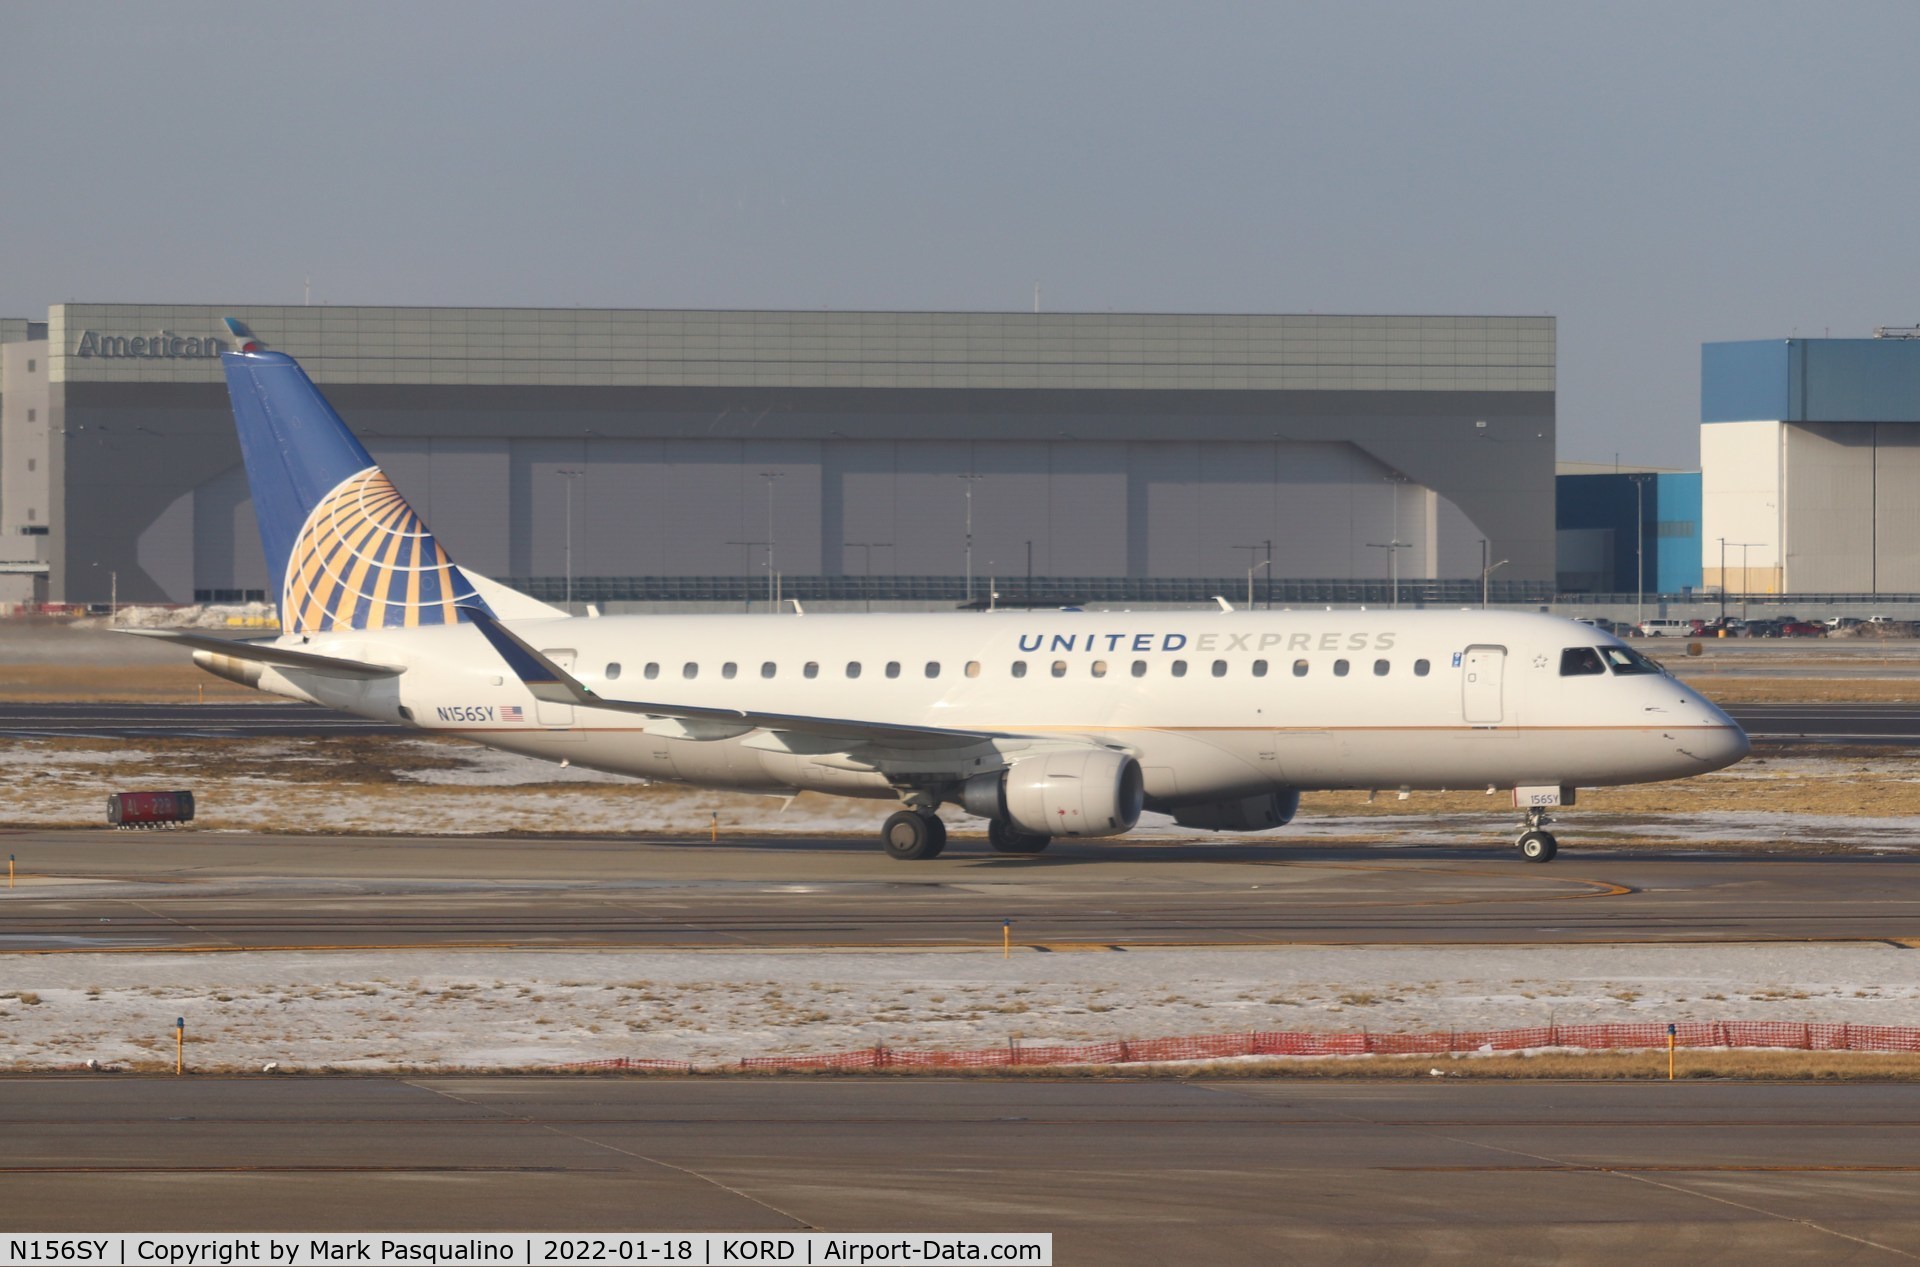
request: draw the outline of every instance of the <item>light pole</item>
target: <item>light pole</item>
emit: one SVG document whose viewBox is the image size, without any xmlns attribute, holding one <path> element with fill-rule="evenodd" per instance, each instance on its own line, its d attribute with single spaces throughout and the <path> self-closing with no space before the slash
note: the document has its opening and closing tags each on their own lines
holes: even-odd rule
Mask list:
<svg viewBox="0 0 1920 1267">
<path fill-rule="evenodd" d="M 973 545 L 972 508 L 974 483 L 986 476 L 972 472 L 959 474 L 957 477 L 965 482 L 965 600 L 969 605 L 972 600 L 972 570 L 971 557 Z"/>
<path fill-rule="evenodd" d="M 1722 631 L 1724 631 L 1726 619 L 1726 568 L 1725 563 L 1726 539 L 1722 537 L 1718 539 L 1720 548 L 1719 588 L 1720 592 L 1720 607 L 1719 618 Z"/>
<path fill-rule="evenodd" d="M 751 570 L 751 549 L 755 547 L 767 547 L 769 543 L 762 541 L 736 541 L 727 541 L 727 545 L 737 545 L 743 547 L 743 612 L 750 612 L 751 596 L 751 587 L 746 583 L 749 578 Z M 769 576 L 773 575 L 770 567 Z"/>
<path fill-rule="evenodd" d="M 1764 546 L 1769 543 L 1741 543 L 1727 543 L 1737 545 L 1742 549 L 1742 614 L 1741 618 L 1744 622 L 1748 617 L 1748 606 L 1750 586 L 1750 575 L 1747 551 L 1751 546 Z"/>
<path fill-rule="evenodd" d="M 760 472 L 760 476 L 766 481 L 768 516 L 768 527 L 767 534 L 768 600 L 771 608 L 777 609 L 776 574 L 774 558 L 774 493 L 775 481 L 783 476 L 783 472 L 768 470 Z"/>
<path fill-rule="evenodd" d="M 556 471 L 565 481 L 565 525 L 564 548 L 565 586 L 565 605 L 571 615 L 573 571 L 571 548 L 572 526 L 572 504 L 574 483 L 586 473 L 581 469 L 563 468 Z"/>
<path fill-rule="evenodd" d="M 1490 585 L 1490 574 L 1499 567 L 1508 564 L 1511 560 L 1504 559 L 1494 562 L 1488 563 L 1488 542 L 1483 539 L 1482 596 L 1482 610 L 1487 609 L 1489 605 Z"/>
<path fill-rule="evenodd" d="M 1412 548 L 1412 543 L 1399 542 L 1397 538 L 1387 543 L 1366 543 L 1369 548 L 1378 548 L 1388 551 L 1389 564 L 1392 592 L 1392 608 L 1397 609 L 1399 596 L 1397 559 L 1399 550 Z"/>
<path fill-rule="evenodd" d="M 1641 474 L 1631 476 L 1636 488 L 1636 611 L 1635 623 L 1638 627 L 1642 622 L 1642 612 L 1644 597 L 1644 488 L 1648 475 Z"/>
<path fill-rule="evenodd" d="M 1271 560 L 1267 559 L 1257 563 L 1247 569 L 1247 604 L 1250 611 L 1254 608 L 1254 601 L 1253 578 L 1255 572 L 1270 565 Z"/>
<path fill-rule="evenodd" d="M 865 610 L 871 613 L 871 593 L 870 588 L 871 566 L 871 548 L 890 548 L 893 543 L 880 543 L 845 541 L 842 546 L 849 548 L 863 548 L 863 592 L 865 596 Z"/>
</svg>

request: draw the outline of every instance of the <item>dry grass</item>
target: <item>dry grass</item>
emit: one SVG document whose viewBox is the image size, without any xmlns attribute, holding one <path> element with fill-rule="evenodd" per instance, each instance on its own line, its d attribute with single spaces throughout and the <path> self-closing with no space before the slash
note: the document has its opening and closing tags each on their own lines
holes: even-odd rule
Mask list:
<svg viewBox="0 0 1920 1267">
<path fill-rule="evenodd" d="M 1920 702 L 1920 678 L 1901 676 L 1874 678 L 1755 677 L 1690 673 L 1683 670 L 1680 675 L 1687 684 L 1718 703 L 1726 705 L 1802 702 L 1813 703 L 1880 702 L 1891 703 Z"/>
<path fill-rule="evenodd" d="M 203 698 L 209 702 L 264 702 L 278 699 L 203 672 L 182 651 L 178 664 L 134 664 L 46 663 L 0 664 L 0 700 L 24 702 L 195 702 Z"/>
</svg>

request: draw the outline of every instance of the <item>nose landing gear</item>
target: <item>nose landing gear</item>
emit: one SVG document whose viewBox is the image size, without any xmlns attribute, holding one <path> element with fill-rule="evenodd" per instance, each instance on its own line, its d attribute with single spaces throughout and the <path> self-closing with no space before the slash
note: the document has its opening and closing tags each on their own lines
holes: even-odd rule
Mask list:
<svg viewBox="0 0 1920 1267">
<path fill-rule="evenodd" d="M 1554 836 L 1543 828 L 1551 820 L 1542 808 L 1532 807 L 1527 810 L 1526 824 L 1514 842 L 1527 862 L 1546 863 L 1553 860 L 1557 852 L 1557 842 Z"/>
</svg>

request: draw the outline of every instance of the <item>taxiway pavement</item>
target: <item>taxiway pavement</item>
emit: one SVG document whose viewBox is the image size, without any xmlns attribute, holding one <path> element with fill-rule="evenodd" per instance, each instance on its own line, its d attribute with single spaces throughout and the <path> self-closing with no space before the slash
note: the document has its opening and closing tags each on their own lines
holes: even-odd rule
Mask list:
<svg viewBox="0 0 1920 1267">
<path fill-rule="evenodd" d="M 1920 1086 L 1671 1083 L 1176 1081 L 810 1080 L 546 1078 L 148 1079 L 27 1077 L 0 1082 L 1 1229 L 79 1231 L 591 1230 L 1052 1231 L 1057 1264 L 1392 1262 L 1874 1263 L 1920 1256 Z"/>
<path fill-rule="evenodd" d="M 979 840 L 957 839 L 940 859 L 908 864 L 886 858 L 873 840 L 794 837 L 709 841 L 680 838 L 540 839 L 318 837 L 15 830 L 0 845 L 19 859 L 20 887 L 0 894 L 0 952 L 412 947 L 925 948 L 998 946 L 1007 918 L 1020 945 L 1039 948 L 1392 944 L 1541 944 L 1920 939 L 1920 857 L 1901 854 L 1800 857 L 1718 853 L 1684 856 L 1567 848 L 1553 865 L 1527 864 L 1497 844 L 1482 851 L 1273 843 L 1106 841 L 1060 843 L 1039 858 L 1000 857 Z"/>
</svg>

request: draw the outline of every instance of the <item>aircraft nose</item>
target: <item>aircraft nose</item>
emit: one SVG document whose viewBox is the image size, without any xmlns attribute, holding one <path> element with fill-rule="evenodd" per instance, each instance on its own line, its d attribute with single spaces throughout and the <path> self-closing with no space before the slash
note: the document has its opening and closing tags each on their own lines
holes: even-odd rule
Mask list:
<svg viewBox="0 0 1920 1267">
<path fill-rule="evenodd" d="M 1703 746 L 1704 750 L 1697 753 L 1711 771 L 1732 765 L 1745 758 L 1751 750 L 1750 740 L 1743 728 L 1729 719 L 1726 724 L 1706 732 L 1707 738 Z"/>
<path fill-rule="evenodd" d="M 1750 738 L 1741 726 L 1711 701 L 1696 694 L 1695 698 L 1705 716 L 1706 728 L 1695 732 L 1680 746 L 1685 754 L 1702 763 L 1704 772 L 1724 768 L 1744 759 L 1751 750 Z"/>
</svg>

